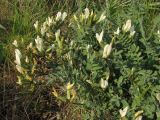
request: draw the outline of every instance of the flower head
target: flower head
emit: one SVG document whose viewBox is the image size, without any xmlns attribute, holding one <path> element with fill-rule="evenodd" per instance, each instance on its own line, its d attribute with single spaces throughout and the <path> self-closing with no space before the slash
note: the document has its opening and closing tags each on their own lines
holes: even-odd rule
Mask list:
<svg viewBox="0 0 160 120">
<path fill-rule="evenodd" d="M 131 19 L 127 20 L 125 24 L 124 24 L 122 29 L 124 32 L 128 32 L 131 28 L 131 20 L 129 20 Z"/>
<path fill-rule="evenodd" d="M 39 24 L 37 20 L 34 24 L 35 31 L 36 30 L 38 30 L 38 24 Z"/>
<path fill-rule="evenodd" d="M 41 29 L 41 33 L 43 37 L 47 31 L 47 24 L 49 24 L 45 21 L 42 26 Z"/>
<path fill-rule="evenodd" d="M 27 49 L 32 49 L 33 45 L 32 41 L 27 47 Z"/>
<path fill-rule="evenodd" d="M 88 18 L 90 13 L 88 8 L 85 8 L 85 14 L 84 15 L 86 19 Z"/>
<path fill-rule="evenodd" d="M 130 33 L 129 37 L 133 37 L 135 33 L 134 27 L 133 25 L 130 29 Z"/>
<path fill-rule="evenodd" d="M 23 67 L 22 69 L 21 65 L 16 65 L 16 68 L 18 72 L 22 74 L 23 72 Z"/>
<path fill-rule="evenodd" d="M 99 22 L 100 22 L 106 19 L 106 15 L 105 17 L 104 13 L 102 13 L 98 21 Z"/>
<path fill-rule="evenodd" d="M 103 39 L 103 37 L 104 31 L 102 29 L 102 32 L 100 34 L 96 33 L 96 37 L 99 43 L 101 43 Z"/>
<path fill-rule="evenodd" d="M 46 19 L 46 22 L 48 26 L 51 26 L 54 22 L 53 17 L 48 17 L 48 19 Z"/>
<path fill-rule="evenodd" d="M 58 12 L 56 16 L 56 21 L 59 21 L 61 19 L 62 13 L 60 12 Z"/>
<path fill-rule="evenodd" d="M 142 120 L 142 116 L 141 115 L 137 117 L 136 116 L 135 120 Z"/>
<path fill-rule="evenodd" d="M 126 116 L 128 108 L 128 106 L 126 107 L 122 110 L 122 109 L 119 110 L 121 117 L 122 118 Z"/>
<path fill-rule="evenodd" d="M 119 35 L 120 31 L 119 27 L 118 27 L 116 32 L 114 32 L 115 35 Z"/>
<path fill-rule="evenodd" d="M 36 45 L 37 49 L 41 52 L 43 51 L 43 39 L 38 36 L 37 37 L 35 40 Z"/>
<path fill-rule="evenodd" d="M 29 63 L 29 59 L 28 56 L 26 56 L 25 61 L 27 63 Z"/>
<path fill-rule="evenodd" d="M 112 42 L 109 44 L 105 45 L 103 53 L 103 58 L 109 58 L 107 57 L 111 54 L 112 48 Z"/>
<path fill-rule="evenodd" d="M 106 89 L 108 85 L 108 80 L 103 80 L 105 79 L 101 78 L 100 85 L 102 89 Z"/>
<path fill-rule="evenodd" d="M 14 40 L 12 44 L 16 47 L 18 47 L 18 45 L 17 40 Z"/>
<path fill-rule="evenodd" d="M 143 110 L 139 110 L 141 111 L 136 112 L 134 116 L 135 116 L 135 120 L 141 120 L 142 118 Z"/>
<path fill-rule="evenodd" d="M 65 12 L 63 12 L 62 17 L 62 21 L 64 21 L 67 16 L 67 13 Z"/>
<path fill-rule="evenodd" d="M 60 29 L 58 29 L 55 34 L 56 38 L 56 40 L 59 40 L 60 34 Z"/>
<path fill-rule="evenodd" d="M 16 58 L 15 62 L 17 65 L 21 65 L 21 60 L 20 60 L 22 57 L 22 55 L 19 49 L 15 49 L 15 54 Z"/>
</svg>

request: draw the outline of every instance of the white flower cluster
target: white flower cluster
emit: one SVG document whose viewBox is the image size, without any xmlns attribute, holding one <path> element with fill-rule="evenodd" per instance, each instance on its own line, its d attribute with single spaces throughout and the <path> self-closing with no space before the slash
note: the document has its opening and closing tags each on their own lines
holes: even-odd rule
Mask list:
<svg viewBox="0 0 160 120">
<path fill-rule="evenodd" d="M 67 16 L 67 13 L 66 12 L 60 13 L 62 12 L 58 12 L 55 18 L 55 20 L 53 16 L 52 17 L 48 17 L 45 22 L 41 25 L 41 27 L 39 28 L 39 22 L 37 21 L 35 22 L 34 27 L 37 32 L 39 30 L 40 29 L 40 34 L 41 32 L 42 38 L 39 36 L 37 36 L 36 40 L 35 38 L 36 47 L 40 53 L 41 52 L 44 50 L 43 36 L 45 36 L 45 34 L 48 38 L 52 36 L 53 35 L 49 32 L 48 32 L 51 26 L 56 24 L 57 22 L 61 20 L 62 21 L 64 21 Z M 55 32 L 56 40 L 57 40 L 60 34 L 60 30 L 57 30 L 56 34 Z"/>
<path fill-rule="evenodd" d="M 91 11 L 87 8 L 84 9 L 84 14 L 83 12 L 80 16 L 80 20 L 82 23 L 85 19 L 85 21 L 88 20 L 88 21 L 92 20 L 96 20 L 96 23 L 98 23 L 105 20 L 106 18 L 105 13 L 102 13 L 100 17 L 97 19 L 97 15 L 95 14 L 94 14 L 93 10 Z M 78 22 L 79 22 L 78 19 L 78 18 L 75 14 L 74 16 L 74 20 Z"/>
<path fill-rule="evenodd" d="M 129 21 L 128 19 L 124 25 L 123 24 L 122 31 L 125 33 L 130 32 L 129 38 L 133 37 L 135 33 L 134 26 L 132 26 L 130 18 Z M 120 28 L 118 27 L 116 31 L 117 32 L 113 32 L 115 33 L 113 34 L 118 36 L 120 32 Z"/>
</svg>

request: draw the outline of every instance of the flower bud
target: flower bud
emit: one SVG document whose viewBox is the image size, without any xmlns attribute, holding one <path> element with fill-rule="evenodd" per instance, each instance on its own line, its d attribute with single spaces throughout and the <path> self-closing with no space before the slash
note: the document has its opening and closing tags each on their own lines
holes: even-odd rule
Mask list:
<svg viewBox="0 0 160 120">
<path fill-rule="evenodd" d="M 106 19 L 106 15 L 105 17 L 104 13 L 102 13 L 98 21 L 99 22 L 100 22 Z"/>
<path fill-rule="evenodd" d="M 100 85 L 102 89 L 106 89 L 108 85 L 108 80 L 103 80 L 105 79 L 101 78 Z"/>
<path fill-rule="evenodd" d="M 90 13 L 88 8 L 85 8 L 85 12 L 84 16 L 85 14 L 85 19 L 87 19 L 88 18 Z"/>
<path fill-rule="evenodd" d="M 18 47 L 18 45 L 17 40 L 14 40 L 12 44 L 16 47 Z"/>
<path fill-rule="evenodd" d="M 46 21 L 47 25 L 50 26 L 54 23 L 53 17 L 48 17 L 48 19 Z"/>
<path fill-rule="evenodd" d="M 133 25 L 130 29 L 130 35 L 129 36 L 130 38 L 134 36 L 135 32 L 134 27 Z"/>
<path fill-rule="evenodd" d="M 135 120 L 142 120 L 142 116 L 141 115 L 137 117 L 136 116 Z"/>
<path fill-rule="evenodd" d="M 37 49 L 41 52 L 43 51 L 43 39 L 38 36 L 37 37 L 35 40 L 36 45 Z"/>
<path fill-rule="evenodd" d="M 25 61 L 27 63 L 29 63 L 29 59 L 28 56 L 26 56 Z"/>
<path fill-rule="evenodd" d="M 135 120 L 142 120 L 142 118 L 143 110 L 139 110 L 141 111 L 136 112 L 134 116 L 135 116 Z"/>
<path fill-rule="evenodd" d="M 103 58 L 108 58 L 108 57 L 111 53 L 112 47 L 112 43 L 105 45 L 103 53 Z"/>
<path fill-rule="evenodd" d="M 127 20 L 125 24 L 124 24 L 122 29 L 124 32 L 128 32 L 131 28 L 131 20 L 129 20 L 131 19 Z"/>
<path fill-rule="evenodd" d="M 21 73 L 22 75 L 23 71 L 23 67 L 22 69 L 21 65 L 16 65 L 16 67 L 17 71 Z"/>
<path fill-rule="evenodd" d="M 16 58 L 15 62 L 17 65 L 21 65 L 21 60 L 20 60 L 22 57 L 22 55 L 20 51 L 18 50 L 20 49 L 15 49 L 15 54 Z"/>
<path fill-rule="evenodd" d="M 99 43 L 101 44 L 102 40 L 103 40 L 103 36 L 104 32 L 102 29 L 102 33 L 101 31 L 100 36 L 97 32 L 96 35 L 96 37 Z"/>
<path fill-rule="evenodd" d="M 67 13 L 65 11 L 62 15 L 62 21 L 64 21 L 67 16 Z"/>
<path fill-rule="evenodd" d="M 119 110 L 121 118 L 125 117 L 127 113 L 128 109 L 128 106 L 126 107 L 122 110 L 122 109 Z"/>
<path fill-rule="evenodd" d="M 119 27 L 118 27 L 116 32 L 114 32 L 114 35 L 119 35 L 120 31 Z"/>
<path fill-rule="evenodd" d="M 60 12 L 58 12 L 56 16 L 56 21 L 59 21 L 61 19 L 62 13 Z"/>
<path fill-rule="evenodd" d="M 41 33 L 43 37 L 47 31 L 47 25 L 48 25 L 47 21 L 45 21 L 42 26 L 41 29 Z"/>
<path fill-rule="evenodd" d="M 36 30 L 38 30 L 38 24 L 39 24 L 37 20 L 34 24 L 35 31 Z"/>
<path fill-rule="evenodd" d="M 60 29 L 58 29 L 55 34 L 57 42 L 59 40 L 60 34 Z"/>
</svg>

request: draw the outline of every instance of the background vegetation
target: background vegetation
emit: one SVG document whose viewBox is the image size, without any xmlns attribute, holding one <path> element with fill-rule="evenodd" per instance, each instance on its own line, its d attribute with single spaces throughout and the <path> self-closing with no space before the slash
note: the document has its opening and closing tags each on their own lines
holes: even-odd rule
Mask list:
<svg viewBox="0 0 160 120">
<path fill-rule="evenodd" d="M 85 120 L 95 119 L 110 120 L 120 119 L 119 110 L 129 106 L 126 118 L 120 118 L 123 119 L 135 119 L 135 113 L 143 110 L 143 112 L 138 114 L 143 116 L 143 120 L 150 120 L 159 119 L 160 114 L 159 103 L 160 99 L 157 99 L 156 95 L 160 92 L 160 67 L 160 33 L 158 33 L 160 22 L 160 4 L 159 0 L 76 0 L 21 0 L 0 0 L 0 57 L 0 79 L 1 83 L 0 88 L 0 115 L 3 120 L 8 119 L 19 120 L 24 119 L 28 120 L 43 119 L 47 120 L 56 119 L 70 120 L 74 119 Z M 64 23 L 56 26 L 62 30 L 62 36 L 69 39 L 69 44 L 71 39 L 75 41 L 75 47 L 71 50 L 71 46 L 64 44 L 65 48 L 64 54 L 71 51 L 74 67 L 68 67 L 69 60 L 65 57 L 55 56 L 58 58 L 48 61 L 55 70 L 46 75 L 41 75 L 37 74 L 38 78 L 35 79 L 45 81 L 34 84 L 29 84 L 25 82 L 23 87 L 17 84 L 17 75 L 20 76 L 16 69 L 14 61 L 15 59 L 15 48 L 12 43 L 16 39 L 20 47 L 22 54 L 26 55 L 28 54 L 25 50 L 28 44 L 33 41 L 39 33 L 36 32 L 33 25 L 37 20 L 42 24 L 48 16 L 56 16 L 58 11 L 66 11 L 68 15 Z M 109 58 L 109 60 L 100 59 L 101 57 L 96 53 L 100 54 L 102 49 L 96 40 L 95 35 L 103 30 L 104 30 L 104 45 L 109 44 L 114 36 L 113 34 L 119 26 L 122 32 L 122 27 L 128 19 L 131 19 L 133 25 L 134 25 L 136 33 L 133 38 L 129 38 L 129 33 L 120 32 L 120 35 L 115 37 L 112 53 Z M 74 20 L 74 15 L 79 16 L 83 13 L 85 8 L 89 8 L 90 12 L 92 9 L 99 17 L 103 12 L 107 19 L 103 23 L 90 25 L 91 24 L 76 23 Z M 71 101 L 66 98 L 61 98 L 65 96 L 64 87 L 68 82 L 74 83 L 74 88 L 77 95 L 73 101 Z M 107 89 L 103 90 L 98 86 L 101 77 L 105 78 L 106 72 L 109 73 L 109 81 Z M 94 46 L 91 50 L 94 54 L 87 58 L 88 54 L 85 48 L 89 44 Z M 44 61 L 42 56 L 36 56 L 36 59 L 43 65 L 48 62 Z M 51 93 L 57 91 L 61 96 L 59 99 L 53 93 Z M 77 29 L 78 24 L 80 24 L 82 29 L 81 30 Z M 67 25 L 72 22 L 71 29 Z M 56 33 L 56 28 L 51 32 Z M 92 83 L 85 81 L 89 79 Z M 82 86 L 80 90 L 79 85 Z M 51 64 L 53 62 L 56 64 Z"/>
</svg>

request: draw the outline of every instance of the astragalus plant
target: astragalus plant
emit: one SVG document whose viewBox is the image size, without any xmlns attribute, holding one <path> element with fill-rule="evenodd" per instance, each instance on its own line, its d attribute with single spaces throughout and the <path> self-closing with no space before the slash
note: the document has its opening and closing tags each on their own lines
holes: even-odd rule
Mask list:
<svg viewBox="0 0 160 120">
<path fill-rule="evenodd" d="M 158 66 L 160 65 L 159 59 L 160 43 L 158 35 L 160 33 L 156 33 L 153 36 L 152 41 L 145 41 L 140 34 L 137 26 L 133 24 L 131 19 L 124 21 L 124 24 L 116 28 L 108 27 L 110 23 L 104 12 L 100 14 L 94 12 L 86 8 L 82 13 L 78 13 L 68 17 L 66 12 L 58 12 L 56 16 L 48 17 L 45 22 L 37 21 L 34 25 L 36 32 L 34 40 L 30 42 L 27 46 L 19 47 L 16 41 L 13 44 L 15 45 L 16 63 L 18 81 L 17 83 L 23 88 L 31 92 L 40 84 L 50 87 L 50 93 L 57 98 L 57 102 L 60 104 L 68 102 L 73 103 L 72 115 L 76 114 L 80 115 L 83 120 L 92 119 L 119 119 L 123 120 L 130 119 L 136 120 L 147 119 L 154 119 L 160 115 L 159 103 L 160 99 L 160 70 Z"/>
</svg>

